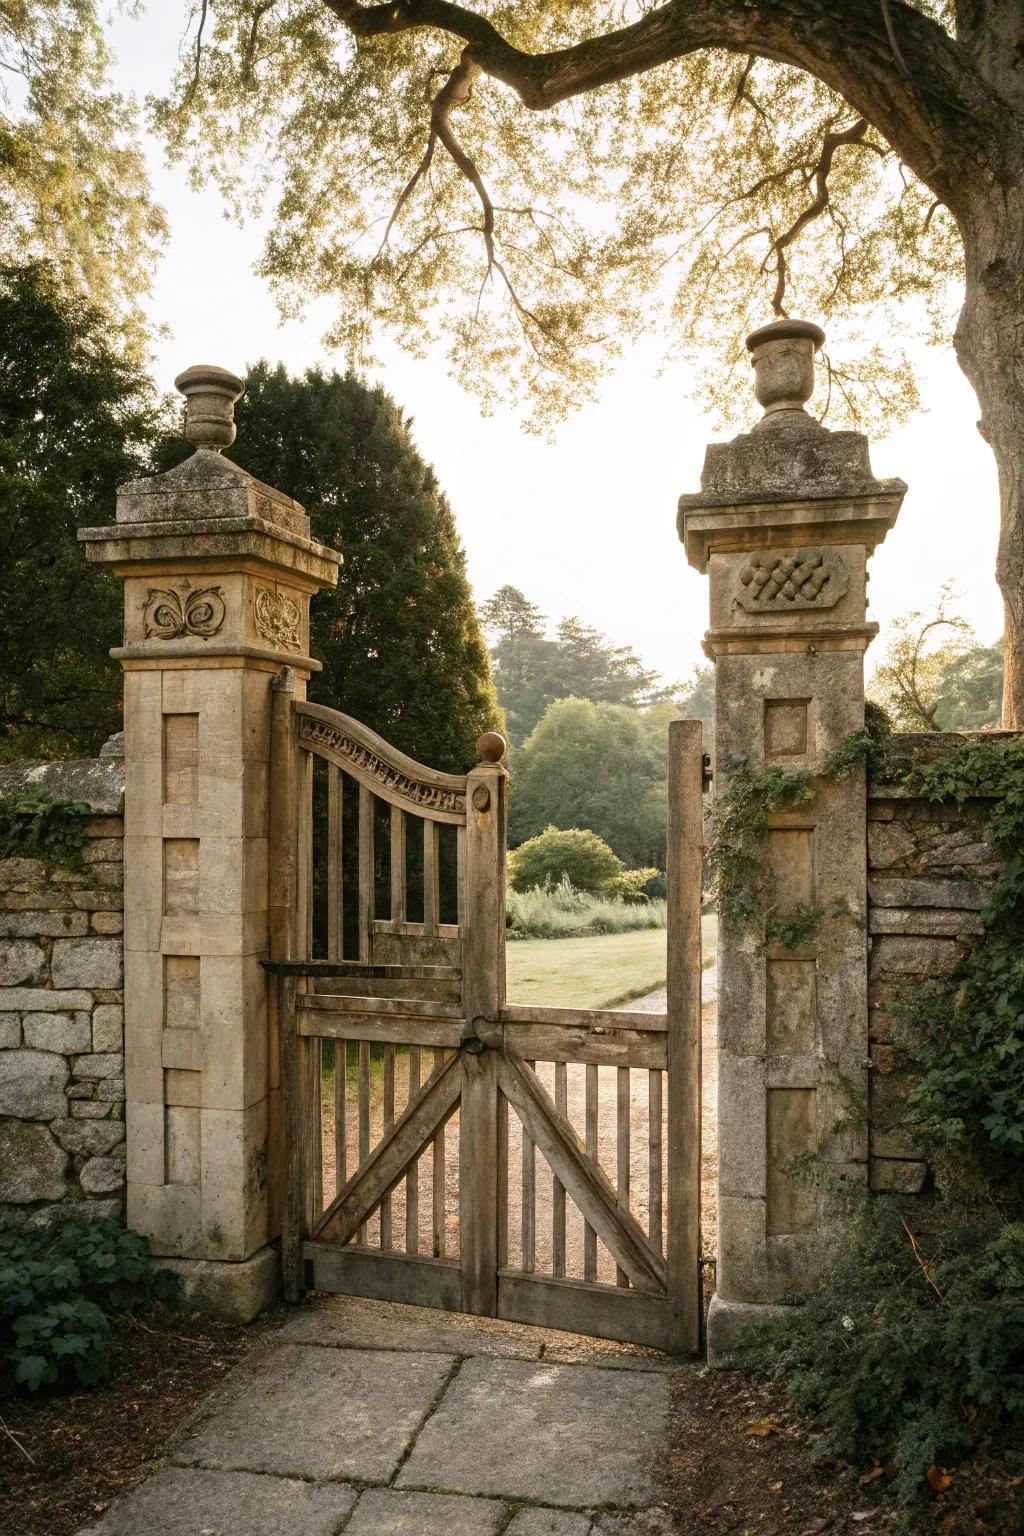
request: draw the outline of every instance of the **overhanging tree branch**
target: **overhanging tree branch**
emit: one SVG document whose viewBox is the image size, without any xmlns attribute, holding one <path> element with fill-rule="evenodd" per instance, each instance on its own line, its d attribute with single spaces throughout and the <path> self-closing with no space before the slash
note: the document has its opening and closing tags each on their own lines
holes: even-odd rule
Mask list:
<svg viewBox="0 0 1024 1536">
<path fill-rule="evenodd" d="M 964 166 L 979 154 L 980 136 L 985 135 L 985 160 L 991 165 L 991 143 L 1010 104 L 981 73 L 969 52 L 932 19 L 902 0 L 845 0 L 841 8 L 828 0 L 765 0 L 741 4 L 734 0 L 670 0 L 630 24 L 561 49 L 532 54 L 513 45 L 487 17 L 450 0 L 396 0 L 390 4 L 364 4 L 357 0 L 323 0 L 358 40 L 424 28 L 439 31 L 464 42 L 464 55 L 483 72 L 513 88 L 527 107 L 538 110 L 709 47 L 758 56 L 807 70 L 846 98 L 856 111 L 879 130 L 919 176 L 957 213 L 956 195 Z M 1013 175 L 1011 136 L 1005 135 L 1008 177 Z"/>
</svg>

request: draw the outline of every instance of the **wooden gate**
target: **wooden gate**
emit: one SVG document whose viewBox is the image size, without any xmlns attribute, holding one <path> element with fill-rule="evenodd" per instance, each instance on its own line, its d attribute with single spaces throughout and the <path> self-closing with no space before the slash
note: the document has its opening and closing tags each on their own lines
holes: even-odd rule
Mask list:
<svg viewBox="0 0 1024 1536">
<path fill-rule="evenodd" d="M 699 1348 L 701 723 L 669 725 L 668 1004 L 665 1014 L 520 1006 L 505 1000 L 505 873 L 507 786 L 502 737 L 481 737 L 478 766 L 462 777 L 417 764 L 343 713 L 296 700 L 288 672 L 275 684 L 271 755 L 271 971 L 277 978 L 271 1047 L 280 1062 L 284 1128 L 273 1159 L 286 1171 L 278 1196 L 286 1295 L 293 1299 L 304 1289 L 336 1291 L 488 1315 L 683 1351 Z"/>
</svg>

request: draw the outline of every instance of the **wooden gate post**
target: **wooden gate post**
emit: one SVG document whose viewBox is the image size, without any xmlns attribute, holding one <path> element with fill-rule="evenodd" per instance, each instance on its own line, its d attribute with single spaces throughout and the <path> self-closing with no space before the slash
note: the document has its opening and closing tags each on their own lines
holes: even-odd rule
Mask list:
<svg viewBox="0 0 1024 1536">
<path fill-rule="evenodd" d="M 876 480 L 870 468 L 867 438 L 856 432 L 829 432 L 802 409 L 814 388 L 814 354 L 825 338 L 817 325 L 781 319 L 747 337 L 764 417 L 749 433 L 708 449 L 699 494 L 680 497 L 678 526 L 691 564 L 710 575 L 711 622 L 704 648 L 716 665 L 716 797 L 728 792 L 734 764 L 773 765 L 810 773 L 814 799 L 768 818 L 763 858 L 773 892 L 771 908 L 745 923 L 719 922 L 719 1174 L 717 1282 L 708 1320 L 708 1356 L 712 1365 L 728 1365 L 738 1329 L 771 1306 L 798 1300 L 813 1286 L 828 1253 L 832 1224 L 827 1181 L 817 1188 L 792 1176 L 793 1159 L 811 1156 L 845 1182 L 867 1180 L 867 1135 L 856 1106 L 866 1101 L 868 1053 L 865 774 L 859 762 L 843 778 L 820 774 L 825 758 L 864 724 L 863 655 L 878 626 L 866 622 L 866 560 L 894 523 L 906 488 L 901 480 Z"/>
<path fill-rule="evenodd" d="M 483 1036 L 496 1024 L 505 999 L 505 889 L 507 798 L 507 773 L 501 762 L 507 748 L 502 736 L 489 731 L 478 742 L 479 765 L 467 776 L 465 880 L 463 900 L 463 1005 L 465 1013 L 460 1121 L 460 1229 L 463 1311 L 494 1316 L 497 1310 L 497 1272 L 499 1264 L 499 1209 L 506 1193 L 499 1185 L 498 1055 L 484 1045 Z"/>
<path fill-rule="evenodd" d="M 336 582 L 340 556 L 313 540 L 303 508 L 221 455 L 234 439 L 233 406 L 244 384 L 222 368 L 190 368 L 175 381 L 187 400 L 184 434 L 196 451 L 171 471 L 120 488 L 114 525 L 80 530 L 89 560 L 107 564 L 124 582 L 124 645 L 113 652 L 124 670 L 125 774 L 125 1037 L 128 1222 L 180 1276 L 190 1302 L 245 1321 L 266 1304 L 278 1286 L 277 1227 L 269 1203 L 279 1086 L 268 1017 L 269 981 L 261 966 L 285 909 L 269 854 L 271 789 L 269 783 L 272 681 L 290 665 L 300 697 L 318 663 L 308 655 L 310 597 Z"/>
<path fill-rule="evenodd" d="M 703 735 L 700 721 L 680 720 L 669 723 L 669 753 L 667 866 L 669 923 L 667 949 L 668 1083 L 667 1101 L 668 1191 L 668 1291 L 672 1312 L 670 1346 L 672 1353 L 694 1353 L 699 1349 L 701 1328 L 700 1243 L 700 1186 L 702 1107 L 701 1053 L 701 916 L 703 833 Z"/>
</svg>

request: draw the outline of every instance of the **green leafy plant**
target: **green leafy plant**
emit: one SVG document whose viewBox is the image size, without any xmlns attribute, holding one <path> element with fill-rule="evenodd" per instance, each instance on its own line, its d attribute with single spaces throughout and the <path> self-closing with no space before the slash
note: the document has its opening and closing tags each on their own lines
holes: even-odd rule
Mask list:
<svg viewBox="0 0 1024 1536">
<path fill-rule="evenodd" d="M 510 940 L 534 938 L 555 939 L 666 928 L 667 904 L 664 899 L 650 898 L 638 902 L 607 894 L 579 892 L 564 879 L 557 886 L 521 891 L 509 890 L 506 911 L 507 935 Z"/>
<path fill-rule="evenodd" d="M 509 881 L 513 889 L 520 891 L 554 886 L 564 879 L 577 891 L 604 891 L 622 872 L 624 866 L 605 841 L 589 829 L 562 830 L 549 825 L 545 831 L 523 843 L 510 854 L 508 864 Z"/>
<path fill-rule="evenodd" d="M 850 734 L 816 767 L 789 768 L 778 764 L 755 765 L 745 756 L 735 756 L 728 762 L 726 790 L 715 798 L 712 813 L 713 838 L 709 855 L 712 899 L 717 903 L 720 919 L 740 929 L 755 930 L 763 944 L 780 943 L 793 950 L 807 944 L 827 910 L 813 903 L 784 911 L 779 908 L 775 882 L 766 856 L 769 816 L 813 802 L 820 781 L 844 779 L 861 767 L 875 745 L 875 736 L 867 727 Z"/>
<path fill-rule="evenodd" d="M 0 1227 L 0 1384 L 17 1385 L 35 1391 L 44 1386 L 74 1382 L 88 1387 L 109 1373 L 109 1313 L 132 1311 L 175 1296 L 177 1277 L 153 1266 L 145 1239 L 108 1221 L 68 1217 L 47 1228 L 32 1227 L 23 1222 Z"/>
<path fill-rule="evenodd" d="M 30 785 L 0 796 L 0 858 L 17 857 L 35 858 L 75 869 L 82 867 L 81 851 L 86 839 L 86 819 L 92 814 L 90 806 L 83 802 L 67 802 L 58 800 L 38 785 Z"/>
<path fill-rule="evenodd" d="M 928 1469 L 962 1456 L 991 1435 L 1004 1432 L 1014 1439 L 1024 1427 L 1024 1222 L 981 1221 L 946 1207 L 918 1206 L 912 1223 L 893 1202 L 863 1195 L 849 1210 L 842 1253 L 800 1308 L 745 1331 L 738 1347 L 738 1362 L 749 1370 L 784 1379 L 797 1408 L 823 1424 L 822 1453 L 895 1466 L 895 1496 L 909 1510 L 925 1491 Z"/>
<path fill-rule="evenodd" d="M 950 1181 L 967 1177 L 976 1185 L 996 1187 L 1004 1204 L 1024 1201 L 1024 739 L 1015 736 L 971 741 L 899 770 L 902 782 L 925 798 L 963 804 L 969 799 L 990 802 L 986 838 L 1006 860 L 982 915 L 983 933 L 951 977 L 906 989 L 892 1007 L 918 1042 L 917 1057 L 922 1076 L 910 1095 L 910 1109 L 938 1171 Z"/>
<path fill-rule="evenodd" d="M 840 1243 L 834 1263 L 801 1307 L 748 1333 L 739 1349 L 740 1364 L 785 1380 L 796 1406 L 823 1425 L 823 1451 L 895 1466 L 894 1489 L 903 1506 L 902 1530 L 915 1530 L 913 1510 L 930 1468 L 960 1457 L 991 1438 L 994 1447 L 1019 1441 L 1024 1422 L 1024 739 L 1018 736 L 982 738 L 936 748 L 927 738 L 916 753 L 904 741 L 882 741 L 874 731 L 871 755 L 876 774 L 934 802 L 988 801 L 987 839 L 1006 861 L 982 916 L 983 932 L 951 977 L 909 987 L 891 1004 L 913 1048 L 920 1078 L 909 1094 L 910 1113 L 937 1175 L 937 1195 L 908 1204 L 849 1192 L 833 1197 Z"/>
</svg>

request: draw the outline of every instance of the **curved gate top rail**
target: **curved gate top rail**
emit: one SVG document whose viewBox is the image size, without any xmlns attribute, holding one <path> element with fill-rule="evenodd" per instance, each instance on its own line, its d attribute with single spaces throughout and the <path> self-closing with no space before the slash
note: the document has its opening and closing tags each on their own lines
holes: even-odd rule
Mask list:
<svg viewBox="0 0 1024 1536">
<path fill-rule="evenodd" d="M 364 724 L 336 710 L 303 701 L 294 705 L 300 747 L 325 758 L 346 771 L 380 798 L 402 809 L 410 809 L 430 820 L 458 825 L 466 823 L 466 776 L 449 774 L 427 767 L 404 754 Z"/>
</svg>

